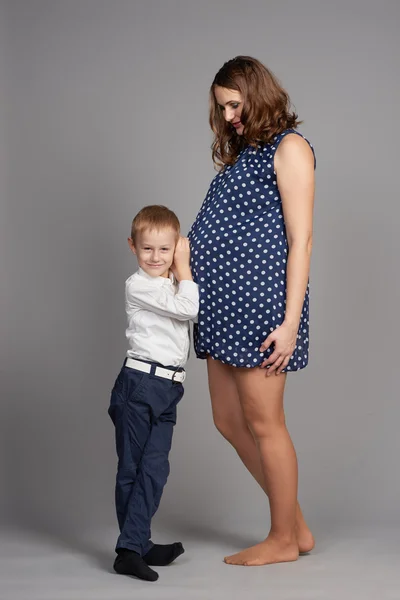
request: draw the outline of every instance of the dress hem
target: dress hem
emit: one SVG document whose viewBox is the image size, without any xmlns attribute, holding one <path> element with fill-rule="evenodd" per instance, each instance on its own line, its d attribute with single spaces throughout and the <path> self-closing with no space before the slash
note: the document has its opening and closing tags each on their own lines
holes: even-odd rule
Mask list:
<svg viewBox="0 0 400 600">
<path fill-rule="evenodd" d="M 198 359 L 205 360 L 210 356 L 213 360 L 218 360 L 224 364 L 238 368 L 256 368 L 260 367 L 265 358 L 262 358 L 258 364 L 252 365 L 247 365 L 237 364 L 231 361 L 227 361 L 223 359 L 219 356 L 213 356 L 212 352 L 203 353 L 205 352 L 200 353 L 195 350 L 196 356 Z M 287 369 L 289 368 L 282 369 L 282 373 L 290 373 L 298 371 L 305 369 L 308 365 L 308 360 L 307 363 L 299 367 Z"/>
</svg>

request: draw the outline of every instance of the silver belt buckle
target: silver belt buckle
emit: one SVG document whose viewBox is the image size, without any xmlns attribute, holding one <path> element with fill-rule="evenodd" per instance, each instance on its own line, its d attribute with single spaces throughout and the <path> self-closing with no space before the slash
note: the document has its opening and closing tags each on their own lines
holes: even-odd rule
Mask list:
<svg viewBox="0 0 400 600">
<path fill-rule="evenodd" d="M 172 382 L 184 383 L 186 377 L 186 373 L 184 370 L 180 372 L 176 371 L 174 371 L 172 378 Z M 176 380 L 175 377 L 178 374 L 182 376 L 182 380 L 180 381 Z"/>
</svg>

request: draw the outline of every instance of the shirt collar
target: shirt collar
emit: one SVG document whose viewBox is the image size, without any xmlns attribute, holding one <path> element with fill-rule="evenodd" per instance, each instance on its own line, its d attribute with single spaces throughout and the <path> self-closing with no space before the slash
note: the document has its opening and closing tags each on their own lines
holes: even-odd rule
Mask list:
<svg viewBox="0 0 400 600">
<path fill-rule="evenodd" d="M 165 284 L 169 285 L 175 283 L 175 278 L 171 270 L 170 270 L 168 278 L 162 277 L 161 276 L 153 277 L 148 274 L 140 267 L 138 269 L 138 274 L 142 277 L 155 283 L 156 284 L 161 285 Z"/>
</svg>

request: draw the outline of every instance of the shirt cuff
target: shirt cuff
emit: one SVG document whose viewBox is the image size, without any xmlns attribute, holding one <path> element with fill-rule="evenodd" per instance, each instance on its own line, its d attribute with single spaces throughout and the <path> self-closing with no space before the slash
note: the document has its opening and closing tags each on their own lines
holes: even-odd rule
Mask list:
<svg viewBox="0 0 400 600">
<path fill-rule="evenodd" d="M 198 284 L 192 281 L 188 280 L 183 280 L 179 282 L 179 293 L 181 293 L 185 295 L 185 296 L 192 297 L 195 299 L 199 298 L 198 297 Z"/>
</svg>

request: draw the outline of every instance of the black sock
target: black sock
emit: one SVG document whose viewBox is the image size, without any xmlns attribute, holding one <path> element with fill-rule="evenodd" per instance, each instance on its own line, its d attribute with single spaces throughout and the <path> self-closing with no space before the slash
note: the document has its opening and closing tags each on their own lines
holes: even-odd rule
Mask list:
<svg viewBox="0 0 400 600">
<path fill-rule="evenodd" d="M 131 575 L 143 580 L 152 581 L 156 581 L 158 578 L 158 573 L 150 568 L 139 554 L 128 549 L 122 548 L 118 550 L 118 555 L 115 560 L 114 565 L 114 569 L 118 574 Z"/>
<path fill-rule="evenodd" d="M 182 543 L 176 541 L 176 543 L 165 545 L 156 544 L 143 556 L 143 560 L 149 565 L 156 566 L 166 566 L 170 564 L 179 556 L 184 553 L 184 549 Z"/>
</svg>

